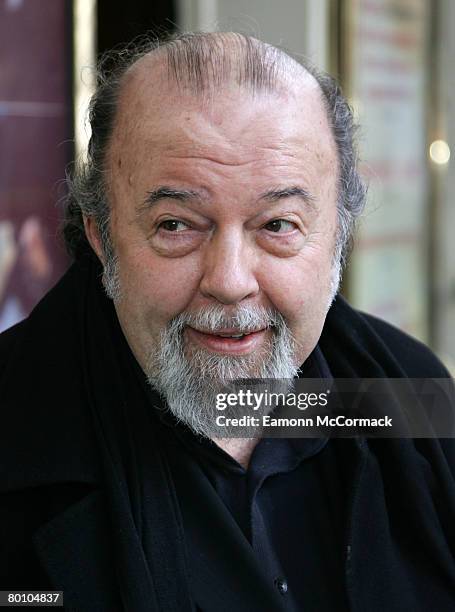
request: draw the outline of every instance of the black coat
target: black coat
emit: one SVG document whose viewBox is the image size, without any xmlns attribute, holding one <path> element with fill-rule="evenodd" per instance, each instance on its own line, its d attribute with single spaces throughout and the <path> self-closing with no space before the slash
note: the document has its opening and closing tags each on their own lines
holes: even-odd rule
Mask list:
<svg viewBox="0 0 455 612">
<path fill-rule="evenodd" d="M 102 467 L 88 402 L 86 383 L 77 344 L 79 333 L 77 307 L 81 278 L 73 268 L 25 321 L 0 335 L 0 589 L 63 589 L 66 609 L 84 612 L 111 612 L 122 609 L 113 559 L 113 543 L 107 518 L 109 502 L 102 485 Z M 414 610 L 455 610 L 455 448 L 453 440 L 359 440 L 352 458 L 352 486 L 347 506 L 345 579 L 351 610 L 361 612 Z M 329 313 L 319 344 L 335 377 L 448 377 L 447 371 L 426 347 L 386 323 L 352 309 L 343 299 L 337 298 Z M 213 610 L 273 610 L 279 606 L 270 593 L 270 606 L 264 605 L 266 586 L 262 591 L 253 556 L 244 545 L 242 566 L 250 568 L 244 577 L 234 574 L 239 559 L 223 560 L 224 572 L 233 571 L 227 579 L 237 581 L 222 601 L 217 600 L 217 586 L 203 565 L 194 568 L 207 588 L 207 601 L 213 601 Z M 230 555 L 228 541 L 222 555 Z M 212 574 L 218 562 L 213 558 Z M 104 349 L 99 347 L 101 360 Z"/>
</svg>

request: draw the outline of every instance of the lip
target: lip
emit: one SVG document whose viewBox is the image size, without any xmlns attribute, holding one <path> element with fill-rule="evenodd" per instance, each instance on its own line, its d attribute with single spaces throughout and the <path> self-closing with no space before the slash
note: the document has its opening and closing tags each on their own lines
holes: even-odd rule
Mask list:
<svg viewBox="0 0 455 612">
<path fill-rule="evenodd" d="M 219 354 L 232 355 L 244 355 L 255 351 L 263 342 L 269 330 L 266 328 L 249 333 L 240 339 L 219 336 L 211 333 L 207 333 L 200 331 L 188 326 L 185 331 L 189 341 L 205 349 Z M 222 334 L 239 334 L 238 330 L 222 329 L 218 333 Z"/>
</svg>

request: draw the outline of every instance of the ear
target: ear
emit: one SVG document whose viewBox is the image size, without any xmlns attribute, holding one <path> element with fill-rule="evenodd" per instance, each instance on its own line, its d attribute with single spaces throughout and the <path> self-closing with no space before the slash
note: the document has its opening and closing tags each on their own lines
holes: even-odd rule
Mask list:
<svg viewBox="0 0 455 612">
<path fill-rule="evenodd" d="M 94 217 L 88 216 L 83 215 L 83 219 L 85 232 L 87 239 L 103 265 L 104 265 L 104 255 L 99 231 L 97 223 Z"/>
</svg>

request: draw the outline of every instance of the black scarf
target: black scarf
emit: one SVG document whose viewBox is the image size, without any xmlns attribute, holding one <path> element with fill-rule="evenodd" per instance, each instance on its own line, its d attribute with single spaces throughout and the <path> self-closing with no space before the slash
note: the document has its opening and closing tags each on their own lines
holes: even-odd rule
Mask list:
<svg viewBox="0 0 455 612">
<path fill-rule="evenodd" d="M 104 296 L 100 286 L 100 268 L 92 259 L 79 266 L 78 273 L 84 274 L 87 280 L 79 285 L 87 288 L 85 297 L 80 300 L 81 346 L 85 385 L 87 389 L 103 463 L 105 481 L 115 539 L 117 574 L 125 610 L 137 612 L 156 610 L 178 612 L 192 609 L 188 585 L 182 522 L 169 469 L 147 414 L 148 402 L 132 371 L 132 361 L 111 302 Z"/>
</svg>

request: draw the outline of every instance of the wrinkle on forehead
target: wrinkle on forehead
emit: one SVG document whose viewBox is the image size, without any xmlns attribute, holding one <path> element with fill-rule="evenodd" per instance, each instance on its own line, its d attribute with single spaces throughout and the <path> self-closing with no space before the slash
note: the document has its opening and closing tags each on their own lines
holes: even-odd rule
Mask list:
<svg viewBox="0 0 455 612">
<path fill-rule="evenodd" d="M 322 105 L 322 93 L 316 80 L 303 66 L 283 52 L 261 41 L 250 39 L 247 44 L 253 48 L 258 46 L 257 63 L 260 64 L 260 59 L 265 52 L 262 62 L 268 65 L 266 69 L 258 69 L 259 77 L 254 72 L 253 68 L 245 68 L 245 58 L 243 38 L 233 33 L 221 33 L 210 37 L 210 46 L 219 45 L 218 53 L 208 54 L 205 66 L 194 67 L 194 58 L 181 52 L 172 53 L 173 47 L 165 45 L 150 52 L 134 63 L 123 75 L 119 95 L 116 120 L 117 124 L 128 118 L 131 124 L 135 118 L 152 113 L 160 107 L 178 103 L 181 109 L 192 108 L 195 104 L 209 112 L 215 108 L 220 96 L 227 94 L 233 97 L 249 95 L 255 99 L 267 94 L 279 95 L 285 100 L 307 95 L 315 90 Z M 185 49 L 184 44 L 177 47 Z"/>
<path fill-rule="evenodd" d="M 333 138 L 319 86 L 314 78 L 295 62 L 298 67 L 306 74 L 306 78 L 282 83 L 281 91 L 257 94 L 253 99 L 250 91 L 238 88 L 237 83 L 228 83 L 211 98 L 198 96 L 183 90 L 169 77 L 163 52 L 158 50 L 135 63 L 125 75 L 120 94 L 112 138 L 107 154 L 107 170 L 115 168 L 116 173 L 126 175 L 131 181 L 131 174 L 136 172 L 138 164 L 146 163 L 164 153 L 168 156 L 205 159 L 225 166 L 251 163 L 267 155 L 283 159 L 295 157 L 295 151 L 310 146 L 315 150 L 315 156 L 322 162 L 328 162 L 327 150 L 336 156 Z M 271 121 L 270 109 L 277 118 Z M 299 123 L 303 129 L 295 130 Z"/>
<path fill-rule="evenodd" d="M 230 121 L 230 115 L 236 112 L 239 105 L 255 122 L 260 129 L 262 121 L 265 130 L 270 130 L 269 111 L 271 98 L 276 102 L 276 106 L 280 111 L 281 131 L 286 123 L 293 127 L 295 120 L 291 113 L 285 110 L 293 108 L 314 115 L 314 120 L 318 122 L 318 129 L 328 129 L 328 121 L 319 86 L 312 76 L 304 83 L 293 84 L 282 92 L 264 93 L 253 98 L 249 91 L 237 91 L 228 84 L 209 99 L 181 92 L 174 83 L 165 81 L 158 77 L 151 79 L 147 71 L 141 70 L 128 84 L 123 86 L 118 105 L 117 117 L 114 126 L 114 137 L 132 133 L 136 130 L 143 133 L 145 126 L 158 128 L 162 136 L 169 130 L 175 138 L 182 134 L 190 135 L 194 129 L 198 130 L 204 126 L 205 138 L 210 139 L 217 136 Z M 262 106 L 266 111 L 261 118 Z M 253 104 L 241 104 L 250 100 Z"/>
</svg>

